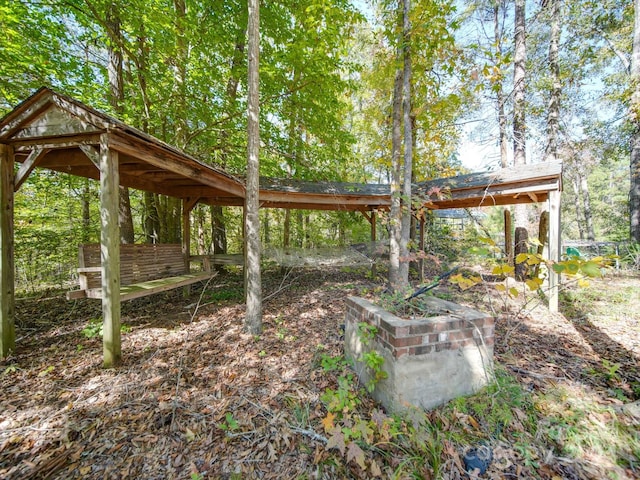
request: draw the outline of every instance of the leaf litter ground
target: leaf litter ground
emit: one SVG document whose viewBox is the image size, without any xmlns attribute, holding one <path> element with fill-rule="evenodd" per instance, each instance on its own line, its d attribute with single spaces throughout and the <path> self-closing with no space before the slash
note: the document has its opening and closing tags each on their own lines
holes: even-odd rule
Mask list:
<svg viewBox="0 0 640 480">
<path fill-rule="evenodd" d="M 117 369 L 103 371 L 101 337 L 88 338 L 81 332 L 101 315 L 99 303 L 88 301 L 66 302 L 61 295 L 17 300 L 18 352 L 0 365 L 0 478 L 102 479 L 107 478 L 183 479 L 198 478 L 371 478 L 371 474 L 327 448 L 322 421 L 328 415 L 320 397 L 327 387 L 335 388 L 336 379 L 320 367 L 320 355 L 342 355 L 343 300 L 348 295 L 371 296 L 383 283 L 367 280 L 363 271 L 328 269 L 264 273 L 264 333 L 257 338 L 243 333 L 242 277 L 236 274 L 221 274 L 202 291 L 185 299 L 179 291 L 123 303 L 123 364 Z M 640 330 L 639 308 L 593 316 L 583 298 L 569 298 L 565 306 L 573 316 L 553 315 L 541 307 L 524 312 L 518 305 L 505 305 L 481 289 L 452 299 L 493 310 L 497 316 L 496 357 L 525 388 L 542 392 L 560 384 L 579 389 L 636 423 L 635 410 L 621 410 L 638 397 L 632 386 L 639 382 Z M 497 462 L 487 474 L 492 478 L 598 478 L 607 468 L 630 478 L 636 473 L 598 459 L 567 459 L 541 447 L 535 467 L 511 445 L 503 442 L 496 446 L 496 455 L 510 464 L 507 468 Z M 461 447 L 446 441 L 442 452 L 444 468 L 439 473 L 444 478 L 465 478 L 461 470 Z M 616 290 L 640 291 L 638 277 L 617 278 Z M 402 456 L 385 461 L 380 475 L 387 479 L 404 462 Z M 465 428 L 482 427 L 472 415 L 456 413 L 453 418 Z M 365 397 L 360 407 L 363 417 L 379 411 L 371 400 Z M 445 430 L 454 428 L 445 413 L 435 412 Z M 441 295 L 458 295 L 447 287 L 439 289 Z M 505 315 L 505 309 L 522 313 L 519 317 Z M 375 458 L 375 448 L 365 452 Z"/>
</svg>

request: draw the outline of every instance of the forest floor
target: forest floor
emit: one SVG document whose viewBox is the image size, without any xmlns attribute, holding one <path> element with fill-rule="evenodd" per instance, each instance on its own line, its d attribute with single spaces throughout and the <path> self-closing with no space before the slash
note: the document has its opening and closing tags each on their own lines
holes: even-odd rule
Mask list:
<svg viewBox="0 0 640 480">
<path fill-rule="evenodd" d="M 562 314 L 550 314 L 546 308 L 513 300 L 503 301 L 487 283 L 461 293 L 453 285 L 435 289 L 434 294 L 497 314 L 495 357 L 498 382 L 477 395 L 457 400 L 424 415 L 420 421 L 387 417 L 358 385 L 345 385 L 348 368 L 342 363 L 344 300 L 347 295 L 371 296 L 382 289 L 383 280 L 370 277 L 358 269 L 268 271 L 263 274 L 265 300 L 262 336 L 243 333 L 242 279 L 238 273 L 221 274 L 187 299 L 178 291 L 123 303 L 122 365 L 116 369 L 102 370 L 102 344 L 99 332 L 100 304 L 86 300 L 67 303 L 59 293 L 16 301 L 18 351 L 0 365 L 0 478 L 100 479 L 309 478 L 467 478 L 461 461 L 464 449 L 482 440 L 493 448 L 493 462 L 483 478 L 526 478 L 561 479 L 640 478 L 640 276 L 620 273 L 592 283 L 590 287 L 565 291 L 561 304 Z M 344 428 L 359 440 L 353 450 L 326 444 L 333 421 L 326 408 L 326 391 L 344 395 Z M 352 431 L 363 428 L 358 438 Z"/>
</svg>

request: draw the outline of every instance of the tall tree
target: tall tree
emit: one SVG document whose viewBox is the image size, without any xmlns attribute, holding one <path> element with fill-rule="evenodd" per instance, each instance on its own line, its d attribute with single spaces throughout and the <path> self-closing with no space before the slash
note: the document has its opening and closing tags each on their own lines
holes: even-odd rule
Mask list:
<svg viewBox="0 0 640 480">
<path fill-rule="evenodd" d="M 631 73 L 632 96 L 630 104 L 630 116 L 632 127 L 630 169 L 630 192 L 629 196 L 630 218 L 630 235 L 632 240 L 640 243 L 640 0 L 634 0 L 634 22 Z"/>
<path fill-rule="evenodd" d="M 514 21 L 514 74 L 513 97 L 514 101 L 513 126 L 514 156 L 514 167 L 522 167 L 526 166 L 526 126 L 525 121 L 526 99 L 526 37 L 525 22 L 526 0 L 515 0 Z M 514 258 L 520 253 L 525 252 L 527 248 L 527 240 L 528 217 L 526 205 L 518 203 L 514 210 L 515 235 Z M 516 265 L 516 277 L 523 281 L 525 273 L 525 265 L 521 263 Z"/>
<path fill-rule="evenodd" d="M 401 127 L 402 117 L 403 69 L 402 27 L 403 11 L 403 0 L 399 0 L 398 11 L 398 21 L 401 25 L 398 35 L 396 61 L 392 105 L 392 142 L 391 159 L 392 173 L 390 189 L 391 193 L 391 202 L 389 218 L 390 226 L 390 250 L 389 283 L 393 291 L 403 290 L 409 283 L 404 279 L 401 264 L 403 262 L 402 253 L 402 194 L 403 168 Z"/>
<path fill-rule="evenodd" d="M 108 44 L 108 63 L 107 67 L 109 88 L 108 92 L 109 102 L 113 111 L 118 117 L 122 118 L 124 94 L 123 63 L 123 56 L 121 47 L 123 43 L 120 14 L 118 5 L 114 2 L 107 6 L 105 17 L 104 21 L 109 39 Z M 120 242 L 128 244 L 134 243 L 135 239 L 129 189 L 123 186 L 119 186 L 119 212 L 118 219 L 120 227 Z"/>
<path fill-rule="evenodd" d="M 259 57 L 260 35 L 259 6 L 260 0 L 248 0 L 248 125 L 247 170 L 245 208 L 245 251 L 246 301 L 245 329 L 253 335 L 261 333 L 262 327 L 262 302 L 260 260 L 259 182 L 259 155 L 260 137 L 259 114 Z"/>
<path fill-rule="evenodd" d="M 403 140 L 404 157 L 403 164 L 403 199 L 404 207 L 402 213 L 402 220 L 400 247 L 400 252 L 402 261 L 400 270 L 401 284 L 409 285 L 409 252 L 408 243 L 411 237 L 412 213 L 413 150 L 413 139 L 414 123 L 412 115 L 412 76 L 411 53 L 411 0 L 403 0 L 402 52 L 403 60 L 403 127 L 404 131 Z"/>
<path fill-rule="evenodd" d="M 559 54 L 559 47 L 561 32 L 561 19 L 560 0 L 548 0 L 546 8 L 549 10 L 550 18 L 550 35 L 548 55 L 550 75 L 551 77 L 551 89 L 549 97 L 547 116 L 547 143 L 544 158 L 545 161 L 555 161 L 558 159 L 559 127 L 561 92 L 562 87 L 560 75 Z"/>
<path fill-rule="evenodd" d="M 506 168 L 508 164 L 507 118 L 505 110 L 505 102 L 506 102 L 503 84 L 503 75 L 501 71 L 501 59 L 503 59 L 503 36 L 501 20 L 501 11 L 504 4 L 502 0 L 494 0 L 493 11 L 494 39 L 496 63 L 496 75 L 494 88 L 496 96 L 496 107 L 498 120 L 500 153 L 500 163 L 502 168 Z"/>
</svg>

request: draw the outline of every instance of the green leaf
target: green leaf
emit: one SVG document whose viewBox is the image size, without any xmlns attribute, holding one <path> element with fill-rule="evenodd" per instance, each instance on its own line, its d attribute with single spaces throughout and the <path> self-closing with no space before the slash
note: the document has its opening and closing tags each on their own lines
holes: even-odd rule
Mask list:
<svg viewBox="0 0 640 480">
<path fill-rule="evenodd" d="M 580 270 L 586 275 L 590 277 L 600 277 L 602 274 L 599 266 L 596 262 L 592 261 L 588 261 L 581 265 Z"/>
</svg>

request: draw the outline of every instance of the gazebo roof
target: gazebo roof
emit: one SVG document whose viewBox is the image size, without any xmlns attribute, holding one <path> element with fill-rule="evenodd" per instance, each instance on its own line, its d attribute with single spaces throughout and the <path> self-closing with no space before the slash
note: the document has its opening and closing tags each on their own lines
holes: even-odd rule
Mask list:
<svg viewBox="0 0 640 480">
<path fill-rule="evenodd" d="M 120 185 L 141 190 L 214 205 L 239 206 L 244 204 L 245 185 L 243 180 L 215 167 L 206 164 L 158 139 L 78 101 L 47 88 L 41 88 L 0 120 L 0 142 L 13 146 L 16 161 L 20 164 L 15 183 L 16 191 L 36 166 L 88 178 L 99 179 L 98 158 L 101 142 L 118 153 Z M 542 163 L 530 166 L 505 169 L 497 172 L 477 173 L 423 182 L 413 186 L 416 197 L 422 197 L 426 208 L 440 209 L 543 202 L 551 191 L 561 190 L 562 165 L 558 163 Z M 390 187 L 385 184 L 363 184 L 336 182 L 317 182 L 263 178 L 260 182 L 260 207 L 303 209 L 367 211 L 388 208 L 391 202 Z"/>
</svg>

